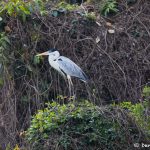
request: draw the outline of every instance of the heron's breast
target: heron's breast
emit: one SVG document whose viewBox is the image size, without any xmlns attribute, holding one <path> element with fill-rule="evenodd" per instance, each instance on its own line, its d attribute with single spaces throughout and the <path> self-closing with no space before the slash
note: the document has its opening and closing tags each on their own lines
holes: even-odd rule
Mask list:
<svg viewBox="0 0 150 150">
<path fill-rule="evenodd" d="M 60 71 L 58 62 L 56 61 L 58 60 L 49 60 L 49 64 L 55 69 L 58 71 Z"/>
<path fill-rule="evenodd" d="M 59 66 L 59 62 L 58 64 L 57 59 L 54 60 L 49 60 L 49 64 L 62 75 L 65 77 L 64 71 L 63 73 Z"/>
</svg>

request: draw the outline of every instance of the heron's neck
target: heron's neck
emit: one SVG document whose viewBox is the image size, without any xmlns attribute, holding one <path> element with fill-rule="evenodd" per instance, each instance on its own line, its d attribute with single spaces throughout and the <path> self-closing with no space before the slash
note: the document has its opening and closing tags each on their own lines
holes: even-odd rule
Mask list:
<svg viewBox="0 0 150 150">
<path fill-rule="evenodd" d="M 55 52 L 50 53 L 49 58 L 49 60 L 53 60 L 57 59 L 60 55 L 61 54 L 57 51 L 53 51 Z"/>
</svg>

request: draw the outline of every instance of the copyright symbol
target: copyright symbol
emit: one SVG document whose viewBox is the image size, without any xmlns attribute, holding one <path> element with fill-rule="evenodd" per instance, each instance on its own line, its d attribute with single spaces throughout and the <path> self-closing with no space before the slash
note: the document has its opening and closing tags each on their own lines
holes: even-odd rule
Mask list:
<svg viewBox="0 0 150 150">
<path fill-rule="evenodd" d="M 134 143 L 134 147 L 138 148 L 140 146 L 139 143 Z"/>
</svg>

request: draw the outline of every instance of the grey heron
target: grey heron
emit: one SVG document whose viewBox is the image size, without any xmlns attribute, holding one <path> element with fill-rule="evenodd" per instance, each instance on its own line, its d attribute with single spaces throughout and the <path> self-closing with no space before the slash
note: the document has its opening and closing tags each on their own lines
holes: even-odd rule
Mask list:
<svg viewBox="0 0 150 150">
<path fill-rule="evenodd" d="M 73 84 L 71 78 L 72 77 L 76 77 L 80 79 L 82 81 L 86 83 L 88 81 L 88 77 L 87 76 L 78 65 L 76 65 L 73 61 L 68 58 L 64 56 L 60 56 L 60 54 L 58 50 L 53 48 L 48 51 L 35 55 L 37 56 L 48 55 L 48 60 L 50 65 L 56 70 L 66 79 L 66 78 L 68 79 L 70 95 L 71 95 L 71 84 L 73 87 Z"/>
</svg>

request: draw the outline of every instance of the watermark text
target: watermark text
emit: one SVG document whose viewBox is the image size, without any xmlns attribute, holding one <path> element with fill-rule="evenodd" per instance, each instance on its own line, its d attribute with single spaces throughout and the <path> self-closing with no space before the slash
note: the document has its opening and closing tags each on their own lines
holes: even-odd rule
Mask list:
<svg viewBox="0 0 150 150">
<path fill-rule="evenodd" d="M 137 148 L 150 148 L 150 144 L 144 143 L 134 143 L 134 147 Z"/>
</svg>

